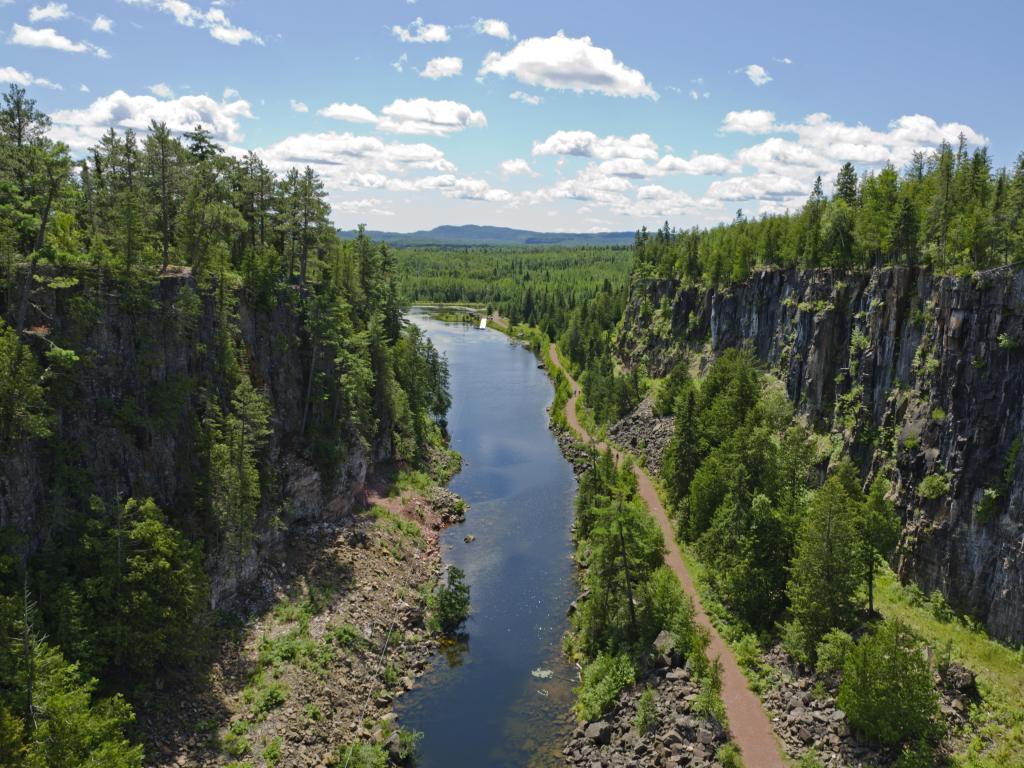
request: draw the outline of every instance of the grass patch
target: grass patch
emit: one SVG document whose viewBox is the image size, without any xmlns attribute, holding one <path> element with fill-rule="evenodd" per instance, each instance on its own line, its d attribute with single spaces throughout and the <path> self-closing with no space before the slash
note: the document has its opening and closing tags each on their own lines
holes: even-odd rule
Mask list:
<svg viewBox="0 0 1024 768">
<path fill-rule="evenodd" d="M 416 543 L 424 543 L 423 530 L 414 522 L 405 519 L 392 513 L 384 507 L 376 506 L 370 509 L 368 513 L 383 530 L 399 535 L 402 539 L 408 539 Z"/>
<path fill-rule="evenodd" d="M 936 648 L 950 647 L 952 658 L 976 672 L 984 701 L 971 712 L 971 737 L 960 753 L 954 756 L 955 765 L 969 768 L 1024 768 L 1024 674 L 1024 658 L 1022 654 L 992 639 L 980 628 L 970 623 L 938 617 L 929 604 L 916 598 L 914 590 L 902 587 L 893 573 L 887 569 L 879 574 L 876 586 L 876 607 L 888 618 L 899 618 Z"/>
</svg>

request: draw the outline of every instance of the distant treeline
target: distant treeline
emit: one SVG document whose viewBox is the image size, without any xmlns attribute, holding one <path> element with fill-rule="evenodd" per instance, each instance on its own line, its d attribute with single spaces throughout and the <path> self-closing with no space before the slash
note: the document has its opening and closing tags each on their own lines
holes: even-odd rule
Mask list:
<svg viewBox="0 0 1024 768">
<path fill-rule="evenodd" d="M 677 277 L 690 284 L 714 285 L 744 279 L 756 267 L 811 267 L 862 268 L 899 264 L 921 264 L 943 273 L 983 270 L 1019 261 L 1024 255 L 1024 152 L 1012 169 L 993 170 L 987 147 L 980 147 L 969 153 L 963 136 L 956 148 L 946 142 L 932 153 L 918 152 L 902 172 L 889 165 L 877 173 L 865 172 L 859 178 L 853 165 L 847 162 L 838 173 L 831 198 L 824 194 L 820 176 L 800 211 L 751 219 L 738 210 L 734 221 L 708 229 L 671 230 L 668 225 L 652 234 L 642 229 L 636 236 L 634 274 L 638 277 Z"/>
</svg>

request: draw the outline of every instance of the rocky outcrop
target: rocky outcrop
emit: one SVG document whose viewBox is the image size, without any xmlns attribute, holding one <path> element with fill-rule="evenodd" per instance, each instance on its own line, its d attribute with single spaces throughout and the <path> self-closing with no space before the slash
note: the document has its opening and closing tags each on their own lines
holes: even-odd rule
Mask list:
<svg viewBox="0 0 1024 768">
<path fill-rule="evenodd" d="M 563 752 L 567 765 L 598 766 L 688 766 L 695 768 L 714 765 L 715 754 L 728 740 L 728 732 L 715 718 L 698 715 L 693 703 L 698 699 L 699 684 L 691 678 L 689 667 L 662 666 L 652 672 L 646 681 L 623 692 L 612 710 L 602 720 L 578 725 Z M 649 687 L 653 695 L 653 713 L 646 729 L 640 730 L 637 713 L 641 697 Z"/>
<path fill-rule="evenodd" d="M 938 589 L 955 609 L 976 616 L 994 636 L 1013 643 L 1024 643 L 1024 451 L 1016 449 L 1024 429 L 1024 268 L 1004 268 L 962 277 L 936 276 L 925 270 L 905 267 L 861 272 L 764 270 L 742 283 L 717 290 L 684 288 L 674 281 L 640 281 L 632 286 L 617 352 L 628 366 L 645 365 L 653 375 L 665 374 L 687 349 L 713 354 L 730 347 L 748 347 L 782 380 L 791 399 L 813 425 L 839 435 L 866 473 L 877 469 L 885 458 L 896 460 L 892 478 L 905 529 L 895 565 L 902 578 L 915 581 L 926 592 Z"/>
<path fill-rule="evenodd" d="M 76 514 L 88 509 L 91 495 L 109 504 L 129 497 L 152 498 L 191 539 L 205 542 L 212 603 L 219 607 L 255 576 L 261 563 L 278 550 L 290 525 L 333 518 L 348 512 L 362 495 L 366 474 L 375 461 L 388 458 L 390 443 L 365 448 L 355 437 L 326 478 L 314 461 L 301 427 L 310 351 L 296 296 L 285 289 L 271 306 L 253 303 L 243 290 L 226 297 L 200 285 L 187 271 L 176 271 L 145 285 L 122 284 L 94 274 L 72 285 L 57 282 L 34 291 L 27 338 L 40 361 L 58 340 L 78 355 L 66 374 L 53 365 L 48 383 L 55 409 L 53 439 L 27 441 L 12 454 L 0 456 L 0 527 L 17 529 L 32 552 Z M 240 343 L 242 361 L 254 383 L 269 400 L 272 432 L 261 460 L 263 499 L 255 526 L 256 545 L 243 557 L 223 557 L 216 544 L 220 534 L 200 500 L 203 465 L 201 412 L 208 401 L 227 409 L 231 400 L 221 348 L 225 336 Z"/>
<path fill-rule="evenodd" d="M 617 422 L 609 429 L 608 434 L 611 441 L 626 448 L 636 455 L 643 457 L 647 469 L 654 475 L 660 473 L 665 451 L 672 437 L 674 419 L 670 416 L 660 417 L 654 414 L 652 397 L 648 396 L 638 405 L 636 409 Z"/>
<path fill-rule="evenodd" d="M 899 749 L 881 747 L 859 738 L 851 730 L 845 713 L 838 708 L 836 700 L 837 688 L 835 678 L 811 674 L 801 669 L 777 644 L 763 657 L 763 661 L 772 671 L 773 684 L 762 696 L 765 706 L 772 716 L 773 727 L 789 757 L 797 759 L 811 750 L 820 763 L 828 768 L 865 768 L 869 766 L 890 766 L 899 756 Z M 961 665 L 951 664 L 941 674 L 935 673 L 936 690 L 939 697 L 939 710 L 947 731 L 956 739 L 960 729 L 967 725 L 970 707 L 979 701 L 973 673 Z"/>
</svg>

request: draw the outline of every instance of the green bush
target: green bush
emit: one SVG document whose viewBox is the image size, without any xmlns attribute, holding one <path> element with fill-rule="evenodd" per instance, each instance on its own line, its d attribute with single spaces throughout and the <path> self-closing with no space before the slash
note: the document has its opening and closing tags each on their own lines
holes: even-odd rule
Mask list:
<svg viewBox="0 0 1024 768">
<path fill-rule="evenodd" d="M 792 620 L 781 625 L 780 641 L 784 649 L 791 658 L 798 663 L 805 665 L 810 663 L 810 657 L 806 650 L 810 643 L 809 637 L 802 624 L 797 620 Z"/>
<path fill-rule="evenodd" d="M 910 740 L 939 736 L 938 698 L 932 682 L 932 672 L 920 649 L 918 642 L 906 625 L 899 621 L 893 620 L 882 623 L 876 631 L 863 637 L 847 655 L 837 705 L 846 713 L 853 728 L 868 739 L 886 745 L 894 745 Z"/>
<path fill-rule="evenodd" d="M 843 669 L 846 658 L 855 645 L 851 636 L 842 630 L 834 629 L 824 635 L 822 639 L 818 644 L 816 650 L 816 670 L 819 675 L 830 675 Z"/>
<path fill-rule="evenodd" d="M 262 755 L 265 762 L 266 768 L 275 768 L 280 761 L 282 754 L 282 741 L 280 737 L 276 737 L 269 742 L 264 749 Z"/>
<path fill-rule="evenodd" d="M 609 710 L 621 691 L 635 682 L 635 671 L 629 657 L 624 654 L 616 656 L 601 653 L 596 659 L 585 667 L 582 677 L 582 685 L 576 689 L 577 698 L 575 709 L 580 719 L 587 722 L 596 720 Z"/>
<path fill-rule="evenodd" d="M 456 631 L 468 616 L 470 601 L 470 587 L 464 583 L 464 571 L 454 566 L 448 569 L 446 585 L 438 585 L 427 602 L 431 613 L 430 624 L 434 630 L 450 634 Z"/>
<path fill-rule="evenodd" d="M 653 688 L 648 686 L 641 696 L 638 702 L 634 724 L 636 729 L 640 734 L 644 735 L 654 730 L 657 726 L 658 720 Z"/>
<path fill-rule="evenodd" d="M 363 742 L 337 748 L 332 758 L 327 764 L 332 768 L 388 768 L 389 762 L 387 753 L 380 745 Z"/>
<path fill-rule="evenodd" d="M 948 474 L 930 474 L 923 479 L 918 487 L 919 494 L 924 498 L 930 500 L 935 500 L 949 493 L 951 486 L 950 480 Z"/>
<path fill-rule="evenodd" d="M 243 719 L 231 724 L 227 732 L 221 740 L 221 746 L 224 753 L 231 757 L 240 758 L 248 754 L 250 750 L 250 745 L 248 733 L 251 724 Z"/>
<path fill-rule="evenodd" d="M 739 748 L 734 743 L 730 742 L 721 746 L 715 754 L 717 762 L 722 768 L 745 768 Z"/>
</svg>

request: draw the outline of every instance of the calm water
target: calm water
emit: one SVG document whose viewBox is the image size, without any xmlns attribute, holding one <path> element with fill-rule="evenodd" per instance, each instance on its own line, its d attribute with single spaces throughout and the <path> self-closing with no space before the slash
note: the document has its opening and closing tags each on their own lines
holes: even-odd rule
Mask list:
<svg viewBox="0 0 1024 768">
<path fill-rule="evenodd" d="M 573 672 L 561 655 L 560 644 L 567 625 L 566 609 L 574 597 L 570 528 L 576 481 L 547 427 L 546 409 L 553 396 L 552 387 L 531 352 L 510 342 L 498 332 L 442 323 L 415 309 L 411 317 L 449 359 L 453 405 L 448 419 L 453 448 L 463 454 L 464 468 L 449 486 L 471 504 L 465 523 L 446 530 L 442 538 L 445 560 L 463 569 L 471 586 L 472 612 L 467 624 L 468 646 L 438 657 L 417 688 L 399 700 L 397 708 L 401 726 L 424 733 L 418 765 L 428 768 L 561 765 L 561 738 L 568 727 Z M 534 669 L 551 670 L 552 677 L 540 680 L 531 674 Z M 462 539 L 471 533 L 477 539 L 468 545 Z"/>
</svg>

